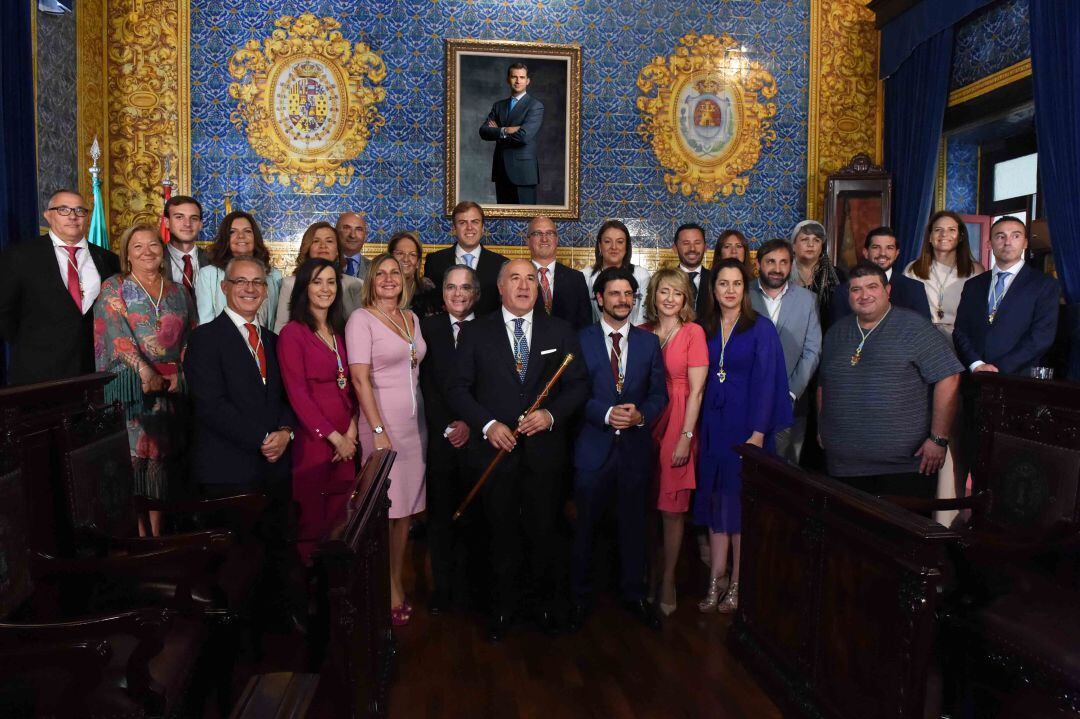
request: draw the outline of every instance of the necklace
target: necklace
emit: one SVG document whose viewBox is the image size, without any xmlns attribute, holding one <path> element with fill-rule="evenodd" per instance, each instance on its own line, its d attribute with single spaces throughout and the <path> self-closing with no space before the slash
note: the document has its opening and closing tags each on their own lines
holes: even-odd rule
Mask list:
<svg viewBox="0 0 1080 719">
<path fill-rule="evenodd" d="M 851 366 L 855 366 L 860 362 L 862 353 L 865 343 L 874 330 L 879 326 L 891 310 L 891 304 L 889 308 L 885 313 L 870 329 L 864 332 L 864 331 L 856 316 L 856 325 L 861 335 L 861 339 L 850 361 Z"/>
<path fill-rule="evenodd" d="M 741 317 L 741 311 L 737 316 L 726 336 L 724 335 L 723 322 L 721 319 L 721 351 L 719 361 L 719 367 L 716 375 L 720 383 L 726 382 L 726 373 L 724 365 L 725 360 L 726 346 L 730 340 L 731 336 Z"/>
<path fill-rule="evenodd" d="M 340 354 L 337 347 L 336 337 L 331 334 L 331 340 L 327 340 L 318 329 L 315 333 L 322 343 L 328 347 L 332 351 L 335 356 L 337 367 L 337 374 L 336 383 L 340 390 L 344 390 L 347 384 L 343 365 Z"/>
<path fill-rule="evenodd" d="M 405 327 L 399 326 L 396 321 L 381 310 L 378 305 L 374 305 L 376 311 L 392 324 L 396 331 L 409 343 L 411 367 L 415 369 L 418 364 L 415 342 L 411 331 L 409 328 L 409 323 L 402 312 L 399 307 L 397 311 L 401 314 L 403 323 Z"/>
<path fill-rule="evenodd" d="M 944 280 L 939 279 L 939 276 L 936 270 L 937 263 L 936 261 L 931 264 L 930 272 L 933 282 L 931 286 L 936 290 L 938 298 L 935 314 L 938 320 L 942 320 L 945 315 L 943 304 L 944 304 L 944 292 L 949 279 L 956 270 L 956 267 L 949 267 L 948 271 L 945 276 Z"/>
<path fill-rule="evenodd" d="M 148 300 L 154 309 L 155 317 L 155 332 L 160 330 L 161 326 L 160 311 L 160 305 L 163 297 L 164 285 L 163 277 L 159 277 L 159 292 L 156 302 L 152 297 L 135 274 L 131 273 L 131 277 L 145 294 Z"/>
<path fill-rule="evenodd" d="M 674 335 L 681 327 L 682 323 L 677 321 L 661 342 L 660 345 L 661 351 Z"/>
</svg>

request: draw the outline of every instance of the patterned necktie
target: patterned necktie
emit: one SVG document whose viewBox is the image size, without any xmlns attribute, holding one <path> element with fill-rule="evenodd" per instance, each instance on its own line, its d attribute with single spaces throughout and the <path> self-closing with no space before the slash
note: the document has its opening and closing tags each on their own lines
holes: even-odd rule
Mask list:
<svg viewBox="0 0 1080 719">
<path fill-rule="evenodd" d="M 610 358 L 612 373 L 615 383 L 617 392 L 621 393 L 622 387 L 622 382 L 621 359 L 622 351 L 620 345 L 621 335 L 617 332 L 611 332 L 609 335 L 612 341 L 612 348 Z"/>
<path fill-rule="evenodd" d="M 267 378 L 267 373 L 265 349 L 262 342 L 256 325 L 251 323 L 244 323 L 248 333 L 248 342 L 253 354 L 257 360 L 258 365 L 261 377 L 265 385 Z"/>
<path fill-rule="evenodd" d="M 453 330 L 453 339 L 455 348 L 457 347 L 463 322 L 455 320 L 452 324 Z"/>
<path fill-rule="evenodd" d="M 539 267 L 541 292 L 545 309 L 549 314 L 551 313 L 553 300 L 551 288 L 548 278 L 548 267 Z"/>
<path fill-rule="evenodd" d="M 523 329 L 524 318 L 514 318 L 515 362 L 518 375 L 521 382 L 525 381 L 527 371 L 529 351 L 528 344 L 525 337 Z"/>
<path fill-rule="evenodd" d="M 183 257 L 183 283 L 192 295 L 194 292 L 194 276 L 192 259 L 190 255 L 185 254 Z"/>
<path fill-rule="evenodd" d="M 699 271 L 693 271 L 688 273 L 688 276 L 690 280 L 693 291 L 694 298 L 695 302 L 698 292 L 698 288 L 696 282 L 699 275 Z"/>
<path fill-rule="evenodd" d="M 63 246 L 63 249 L 67 251 L 69 255 L 67 270 L 67 284 L 68 290 L 80 313 L 82 313 L 82 292 L 76 254 L 80 248 L 72 246 Z"/>
<path fill-rule="evenodd" d="M 355 277 L 357 276 L 357 273 L 359 264 L 358 260 L 354 257 L 348 257 L 347 259 L 346 274 Z"/>
</svg>

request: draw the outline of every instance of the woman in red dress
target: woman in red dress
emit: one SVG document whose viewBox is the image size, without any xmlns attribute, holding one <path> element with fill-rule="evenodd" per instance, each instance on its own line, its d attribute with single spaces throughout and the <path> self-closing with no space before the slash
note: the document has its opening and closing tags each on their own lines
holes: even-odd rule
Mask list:
<svg viewBox="0 0 1080 719">
<path fill-rule="evenodd" d="M 348 377 L 348 361 L 343 333 L 342 298 L 340 290 L 340 269 L 336 264 L 320 258 L 306 260 L 298 270 L 290 301 L 291 320 L 282 328 L 277 345 L 283 383 L 298 422 L 292 454 L 294 499 L 299 505 L 298 550 L 305 565 L 310 565 L 312 552 L 317 542 L 341 514 L 352 489 L 356 471 L 355 460 L 357 445 L 356 403 Z"/>
<path fill-rule="evenodd" d="M 662 269 L 652 276 L 647 290 L 645 311 L 648 322 L 646 326 L 658 336 L 665 365 L 669 402 L 654 427 L 653 436 L 657 446 L 657 508 L 662 516 L 663 534 L 659 604 L 664 615 L 670 615 L 676 608 L 675 574 L 676 564 L 683 537 L 685 517 L 690 505 L 690 496 L 696 485 L 695 472 L 698 439 L 695 435 L 708 370 L 709 356 L 704 330 L 694 320 L 692 289 L 687 274 L 677 269 Z"/>
</svg>

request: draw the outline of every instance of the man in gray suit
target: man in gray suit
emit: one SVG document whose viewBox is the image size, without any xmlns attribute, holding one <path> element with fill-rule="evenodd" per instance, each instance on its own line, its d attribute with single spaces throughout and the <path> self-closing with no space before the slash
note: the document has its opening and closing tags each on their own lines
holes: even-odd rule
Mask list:
<svg viewBox="0 0 1080 719">
<path fill-rule="evenodd" d="M 182 195 L 175 195 L 166 202 L 163 213 L 170 238 L 167 247 L 167 262 L 171 279 L 187 288 L 193 297 L 200 269 L 209 263 L 209 257 L 205 250 L 198 248 L 196 244 L 203 225 L 201 204 L 193 197 Z"/>
<path fill-rule="evenodd" d="M 793 403 L 795 419 L 793 426 L 776 434 L 775 441 L 777 454 L 792 462 L 798 463 L 805 436 L 809 406 L 809 394 L 806 390 L 819 364 L 822 342 L 822 334 L 816 307 L 816 295 L 789 282 L 794 256 L 793 246 L 783 239 L 773 239 L 762 244 L 758 250 L 757 259 L 760 270 L 759 281 L 751 285 L 751 298 L 754 309 L 772 320 L 779 334 L 787 368 L 790 394 Z"/>
<path fill-rule="evenodd" d="M 345 274 L 358 278 L 362 281 L 366 280 L 370 266 L 370 260 L 361 254 L 362 250 L 367 238 L 368 229 L 365 217 L 355 212 L 345 212 L 339 216 L 335 227 L 338 234 L 343 256 L 343 270 Z"/>
</svg>

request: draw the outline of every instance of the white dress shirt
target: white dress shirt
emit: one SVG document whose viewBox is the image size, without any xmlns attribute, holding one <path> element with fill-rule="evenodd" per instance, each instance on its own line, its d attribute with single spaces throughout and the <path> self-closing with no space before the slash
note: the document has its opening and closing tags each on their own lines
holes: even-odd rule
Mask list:
<svg viewBox="0 0 1080 719">
<path fill-rule="evenodd" d="M 482 246 L 478 245 L 473 249 L 467 251 L 461 248 L 460 244 L 455 244 L 455 260 L 457 265 L 469 266 L 476 271 L 478 265 Z M 472 257 L 471 264 L 464 258 L 467 255 Z M 432 278 L 437 280 L 439 278 Z"/>
<path fill-rule="evenodd" d="M 519 318 L 503 305 L 500 310 L 502 314 L 506 331 L 512 354 L 516 356 L 516 349 L 515 324 L 514 320 Z M 530 310 L 519 319 L 525 320 L 522 324 L 522 329 L 530 354 L 532 347 L 532 334 L 533 316 L 534 310 Z M 482 429 L 482 433 L 486 439 L 487 434 L 489 427 L 497 420 L 493 419 L 483 425 Z"/>
<path fill-rule="evenodd" d="M 192 286 L 196 286 L 199 273 L 198 246 L 193 243 L 190 252 L 182 252 L 171 242 L 166 245 L 169 260 L 172 266 L 170 277 L 175 278 L 178 283 L 183 284 L 184 256 L 189 256 L 191 259 L 192 273 Z"/>
<path fill-rule="evenodd" d="M 461 322 L 469 322 L 476 318 L 474 313 L 469 313 L 464 319 L 460 320 L 456 319 L 453 315 L 448 313 L 449 322 L 451 327 L 451 331 L 455 347 L 457 346 L 459 338 L 460 328 L 456 323 Z"/>
<path fill-rule="evenodd" d="M 629 349 L 628 345 L 629 323 L 624 323 L 621 328 L 617 329 L 612 327 L 602 318 L 599 323 L 604 338 L 607 355 L 610 359 L 613 348 L 613 340 L 610 335 L 613 333 L 620 335 L 620 375 L 625 377 L 628 358 Z M 605 414 L 604 420 L 605 424 L 610 424 L 610 415 L 614 407 L 612 405 Z"/>
<path fill-rule="evenodd" d="M 101 277 L 91 257 L 86 238 L 85 237 L 73 246 L 80 248 L 76 255 L 76 267 L 78 272 L 82 294 L 82 305 L 81 310 L 83 314 L 90 310 L 100 293 L 101 283 Z M 68 285 L 68 271 L 70 260 L 70 255 L 67 251 L 60 248 L 71 246 L 64 242 L 50 230 L 49 235 L 52 241 L 63 285 L 66 289 Z"/>
<path fill-rule="evenodd" d="M 703 264 L 691 269 L 680 263 L 678 268 L 689 275 L 692 273 L 696 273 L 691 279 L 695 292 L 699 291 L 701 278 L 703 269 Z"/>
<path fill-rule="evenodd" d="M 551 297 L 554 298 L 555 286 L 555 269 L 557 261 L 553 258 L 548 265 L 544 265 L 535 260 L 532 261 L 538 272 L 537 276 L 538 290 L 542 295 L 542 290 L 539 289 L 542 287 L 540 274 L 539 272 L 540 268 L 547 268 L 547 280 L 549 285 Z"/>
<path fill-rule="evenodd" d="M 782 301 L 790 286 L 790 282 L 786 282 L 775 298 L 770 296 L 764 285 L 761 284 L 759 278 L 759 284 L 762 296 L 764 302 L 770 318 L 774 325 L 777 323 L 780 310 L 782 305 Z"/>
</svg>

